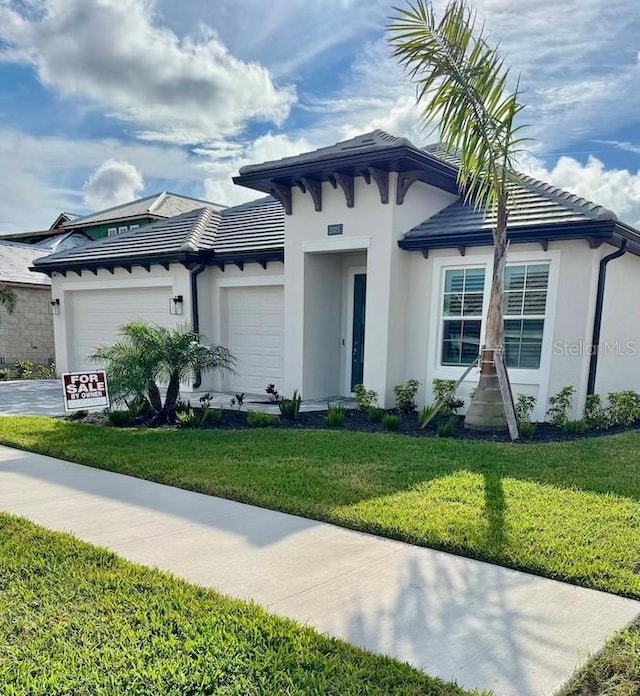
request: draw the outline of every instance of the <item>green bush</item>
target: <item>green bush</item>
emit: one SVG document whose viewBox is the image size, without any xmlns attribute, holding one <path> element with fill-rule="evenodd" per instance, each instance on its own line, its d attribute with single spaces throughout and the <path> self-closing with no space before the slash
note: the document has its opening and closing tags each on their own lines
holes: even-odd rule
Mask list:
<svg viewBox="0 0 640 696">
<path fill-rule="evenodd" d="M 176 426 L 180 429 L 195 429 L 199 428 L 201 423 L 193 409 L 189 409 L 186 411 L 178 411 L 176 414 Z"/>
<path fill-rule="evenodd" d="M 282 416 L 284 418 L 292 421 L 298 418 L 302 401 L 297 389 L 294 390 L 292 398 L 282 398 L 279 405 L 279 409 Z"/>
<path fill-rule="evenodd" d="M 549 408 L 547 413 L 549 417 L 549 422 L 558 427 L 564 427 L 569 418 L 569 415 L 573 407 L 573 399 L 576 389 L 572 386 L 566 386 L 549 399 Z"/>
<path fill-rule="evenodd" d="M 400 427 L 401 423 L 401 419 L 399 415 L 395 414 L 385 414 L 382 419 L 382 424 L 386 430 L 397 431 Z"/>
<path fill-rule="evenodd" d="M 354 391 L 357 408 L 362 411 L 367 412 L 378 407 L 378 394 L 373 390 L 367 390 L 364 385 L 360 384 L 354 387 L 353 391 Z"/>
<path fill-rule="evenodd" d="M 411 413 L 417 409 L 416 400 L 417 393 L 419 386 L 419 382 L 414 379 L 410 379 L 406 383 L 397 385 L 393 389 L 396 409 L 402 413 Z"/>
<path fill-rule="evenodd" d="M 640 394 L 630 390 L 613 392 L 608 395 L 609 409 L 608 408 L 611 423 L 617 425 L 632 425 L 640 419 Z"/>
<path fill-rule="evenodd" d="M 537 430 L 537 424 L 527 420 L 518 422 L 518 430 L 519 434 L 522 439 L 528 440 L 532 439 L 535 434 Z"/>
<path fill-rule="evenodd" d="M 516 397 L 515 408 L 515 412 L 518 423 L 531 422 L 531 416 L 536 404 L 536 397 L 528 394 L 521 393 Z"/>
<path fill-rule="evenodd" d="M 34 376 L 37 379 L 41 379 L 46 380 L 51 379 L 55 379 L 57 375 L 56 372 L 56 368 L 55 363 L 51 365 L 39 365 L 36 369 Z"/>
<path fill-rule="evenodd" d="M 7 368 L 3 368 L 1 369 L 0 370 L 0 381 L 7 381 L 11 379 L 11 371 Z"/>
<path fill-rule="evenodd" d="M 15 364 L 15 368 L 19 379 L 23 379 L 27 380 L 33 378 L 34 368 L 34 363 L 31 361 L 25 360 L 23 361 L 17 361 Z"/>
<path fill-rule="evenodd" d="M 346 416 L 346 411 L 345 407 L 339 405 L 331 406 L 328 407 L 327 415 L 325 418 L 325 426 L 329 428 L 341 428 L 344 424 Z"/>
<path fill-rule="evenodd" d="M 607 428 L 611 424 L 611 420 L 609 412 L 602 404 L 600 395 L 595 394 L 591 394 L 586 397 L 584 416 L 587 429 L 592 430 L 599 430 Z"/>
<path fill-rule="evenodd" d="M 437 429 L 437 436 L 443 438 L 449 438 L 454 436 L 456 432 L 458 421 L 457 416 L 450 416 L 448 419 L 440 423 Z"/>
<path fill-rule="evenodd" d="M 582 419 L 578 420 L 569 420 L 565 421 L 564 426 L 565 431 L 571 434 L 576 435 L 580 435 L 585 433 L 586 429 L 586 424 L 585 420 Z"/>
<path fill-rule="evenodd" d="M 89 414 L 89 410 L 85 409 L 80 410 L 72 412 L 69 416 L 69 419 L 74 421 L 81 420 L 85 419 Z"/>
<path fill-rule="evenodd" d="M 456 383 L 454 380 L 434 379 L 432 383 L 435 401 L 438 406 L 438 411 L 446 418 L 456 414 L 458 410 L 464 406 L 464 400 L 455 396 L 455 390 Z"/>
<path fill-rule="evenodd" d="M 425 428 L 433 420 L 440 410 L 438 405 L 435 401 L 434 403 L 425 406 L 420 413 L 418 417 L 419 423 L 421 428 Z"/>
<path fill-rule="evenodd" d="M 223 415 L 222 408 L 212 408 L 208 407 L 203 409 L 201 420 L 201 425 L 206 426 L 213 425 L 219 423 L 222 419 Z"/>
<path fill-rule="evenodd" d="M 367 409 L 367 415 L 370 422 L 375 423 L 381 423 L 386 413 L 384 409 L 378 407 Z"/>
<path fill-rule="evenodd" d="M 107 417 L 109 424 L 115 427 L 126 427 L 130 425 L 133 419 L 133 414 L 128 410 L 111 410 L 107 412 Z"/>
<path fill-rule="evenodd" d="M 247 423 L 250 428 L 265 428 L 274 425 L 278 420 L 277 416 L 265 412 L 257 411 L 249 411 L 247 414 Z"/>
</svg>

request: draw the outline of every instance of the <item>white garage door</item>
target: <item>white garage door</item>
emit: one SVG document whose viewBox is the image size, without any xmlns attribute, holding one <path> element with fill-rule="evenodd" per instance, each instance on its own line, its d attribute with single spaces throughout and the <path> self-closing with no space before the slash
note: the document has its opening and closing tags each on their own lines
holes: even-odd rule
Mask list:
<svg viewBox="0 0 640 696">
<path fill-rule="evenodd" d="M 229 389 L 237 393 L 263 394 L 267 384 L 274 383 L 278 388 L 282 388 L 283 360 L 283 286 L 266 286 L 264 287 L 228 288 L 224 290 L 225 297 L 224 318 L 226 329 L 223 333 L 226 346 L 238 360 L 237 375 L 231 375 L 228 381 Z"/>
<path fill-rule="evenodd" d="M 113 344 L 118 338 L 119 328 L 126 323 L 136 320 L 143 320 L 153 323 L 169 326 L 174 325 L 175 317 L 169 314 L 170 287 L 137 287 L 122 289 L 74 291 L 70 295 L 71 315 L 68 319 L 67 330 L 67 338 L 69 349 L 69 370 L 81 370 L 96 366 L 86 358 L 99 347 Z"/>
</svg>

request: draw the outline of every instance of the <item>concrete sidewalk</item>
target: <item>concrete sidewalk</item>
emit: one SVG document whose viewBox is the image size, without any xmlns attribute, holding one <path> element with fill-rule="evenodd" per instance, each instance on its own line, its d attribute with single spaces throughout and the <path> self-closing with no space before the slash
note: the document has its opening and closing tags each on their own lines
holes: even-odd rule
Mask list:
<svg viewBox="0 0 640 696">
<path fill-rule="evenodd" d="M 601 648 L 607 635 L 631 622 L 640 612 L 640 603 L 467 559 L 339 528 L 334 526 L 11 449 L 0 446 L 0 510 L 18 514 L 52 529 L 68 531 L 89 542 L 104 546 L 133 561 L 168 570 L 188 580 L 245 599 L 253 599 L 275 613 L 286 616 L 373 651 L 394 656 L 430 673 L 469 688 L 493 689 L 496 695 L 521 696 L 553 694 L 588 654 Z"/>
</svg>

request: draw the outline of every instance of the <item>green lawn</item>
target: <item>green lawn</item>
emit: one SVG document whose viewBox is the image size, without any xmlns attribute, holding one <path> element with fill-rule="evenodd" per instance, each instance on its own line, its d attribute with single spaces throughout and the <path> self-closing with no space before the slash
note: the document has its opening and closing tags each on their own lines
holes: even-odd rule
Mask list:
<svg viewBox="0 0 640 696">
<path fill-rule="evenodd" d="M 515 445 L 329 431 L 260 430 L 228 431 L 124 430 L 84 425 L 43 418 L 0 418 L 0 442 L 10 445 L 169 484 L 340 524 L 624 595 L 640 598 L 640 432 L 559 444 Z"/>
<path fill-rule="evenodd" d="M 71 536 L 50 532 L 19 518 L 0 514 L 0 689 L 3 696 L 178 696 L 323 695 L 395 694 L 445 696 L 462 696 L 469 693 L 428 677 L 406 665 L 374 655 L 269 614 L 257 606 L 225 598 L 215 592 L 195 587 L 163 573 L 124 562 L 112 553 L 77 541 Z"/>
</svg>

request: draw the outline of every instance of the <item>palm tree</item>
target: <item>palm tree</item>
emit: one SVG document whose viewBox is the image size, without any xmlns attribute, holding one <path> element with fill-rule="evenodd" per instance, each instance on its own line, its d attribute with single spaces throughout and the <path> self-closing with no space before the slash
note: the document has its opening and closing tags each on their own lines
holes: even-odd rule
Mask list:
<svg viewBox="0 0 640 696">
<path fill-rule="evenodd" d="M 15 291 L 7 286 L 0 283 L 0 306 L 4 307 L 9 313 L 13 313 L 15 308 L 17 299 Z"/>
<path fill-rule="evenodd" d="M 116 399 L 129 403 L 133 400 L 142 401 L 153 415 L 155 423 L 175 423 L 177 401 L 179 397 L 180 385 L 191 373 L 218 370 L 233 371 L 236 360 L 225 347 L 205 344 L 201 335 L 186 328 L 171 329 L 142 322 L 132 322 L 120 328 L 121 339 L 111 346 L 98 349 L 90 358 L 106 365 L 111 394 Z M 166 395 L 163 403 L 159 384 L 166 384 Z"/>
<path fill-rule="evenodd" d="M 515 120 L 524 107 L 519 100 L 519 79 L 515 81 L 515 89 L 509 90 L 509 71 L 497 47 L 490 45 L 485 38 L 484 26 L 477 27 L 476 15 L 465 0 L 453 0 L 447 5 L 441 18 L 437 19 L 431 3 L 426 0 L 416 0 L 403 9 L 397 8 L 388 28 L 390 43 L 396 57 L 414 83 L 423 126 L 436 123 L 444 149 L 458 158 L 458 182 L 466 202 L 491 210 L 495 220 L 493 231 L 494 266 L 486 325 L 485 346 L 482 352 L 480 381 L 465 421 L 467 427 L 486 430 L 503 430 L 508 425 L 495 367 L 495 353 L 504 351 L 503 287 L 507 252 L 507 233 L 510 186 L 519 179 L 514 163 L 524 138 L 519 137 L 523 125 L 515 126 Z"/>
</svg>

